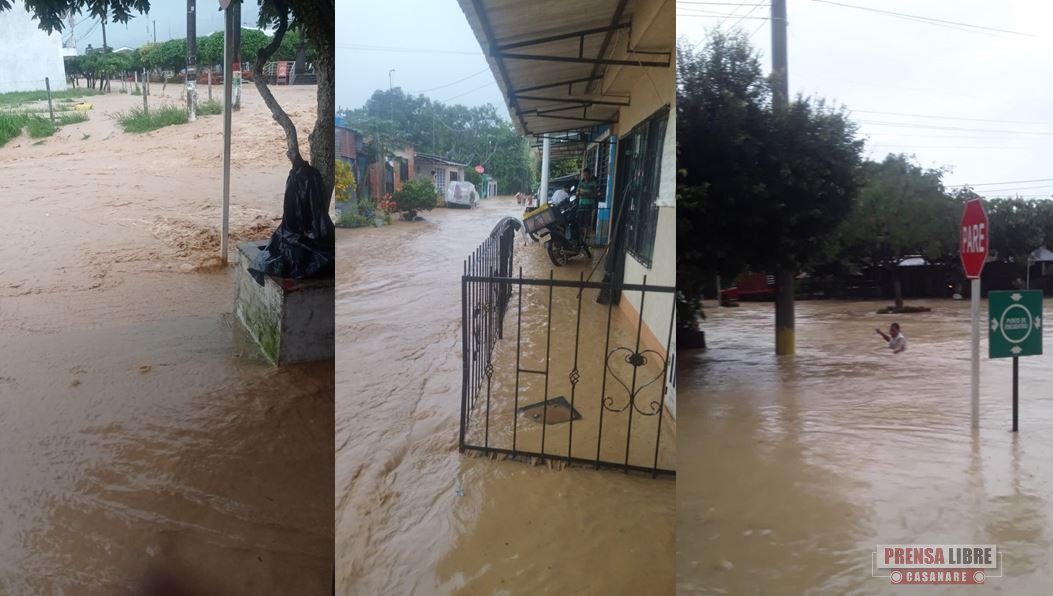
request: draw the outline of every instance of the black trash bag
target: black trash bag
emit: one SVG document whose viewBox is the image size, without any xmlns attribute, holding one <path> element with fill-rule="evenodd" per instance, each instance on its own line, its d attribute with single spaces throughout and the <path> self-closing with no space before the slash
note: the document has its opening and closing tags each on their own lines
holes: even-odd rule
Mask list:
<svg viewBox="0 0 1053 596">
<path fill-rule="evenodd" d="M 335 226 L 328 212 L 329 197 L 324 193 L 324 183 L 319 171 L 303 160 L 299 160 L 291 170 L 287 180 L 284 201 L 282 222 L 273 234 L 268 244 L 255 257 L 249 268 L 250 273 L 258 284 L 263 285 L 265 275 L 297 279 L 332 277 L 335 270 Z"/>
</svg>

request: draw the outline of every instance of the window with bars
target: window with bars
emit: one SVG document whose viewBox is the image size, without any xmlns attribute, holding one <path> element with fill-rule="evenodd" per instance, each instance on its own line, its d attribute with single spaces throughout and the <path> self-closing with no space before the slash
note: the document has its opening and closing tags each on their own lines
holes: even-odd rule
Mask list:
<svg viewBox="0 0 1053 596">
<path fill-rule="evenodd" d="M 658 215 L 657 200 L 661 170 L 662 152 L 670 108 L 665 107 L 635 127 L 620 140 L 619 177 L 623 182 L 620 200 L 628 201 L 625 226 L 627 251 L 649 269 L 653 258 Z"/>
</svg>

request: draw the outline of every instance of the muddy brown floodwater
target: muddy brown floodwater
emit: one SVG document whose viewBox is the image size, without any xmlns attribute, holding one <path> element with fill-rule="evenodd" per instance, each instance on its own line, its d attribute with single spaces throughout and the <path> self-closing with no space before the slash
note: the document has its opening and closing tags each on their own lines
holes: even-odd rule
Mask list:
<svg viewBox="0 0 1053 596">
<path fill-rule="evenodd" d="M 1053 450 L 1049 449 L 1053 425 L 1053 365 L 1053 345 L 1047 335 L 1043 355 L 1020 360 L 1020 433 L 1011 433 L 1011 359 L 987 360 L 986 332 L 981 343 L 981 429 L 975 434 L 970 427 L 970 318 L 968 301 L 933 300 L 931 313 L 895 316 L 874 314 L 885 303 L 814 301 L 797 303 L 797 356 L 775 357 L 772 304 L 744 304 L 738 308 L 706 308 L 707 353 L 683 354 L 679 372 L 678 585 L 681 594 L 898 594 L 888 580 L 871 578 L 871 554 L 877 543 L 996 544 L 1004 554 L 1004 578 L 990 578 L 976 593 L 1048 594 L 1053 583 Z M 885 330 L 893 320 L 900 322 L 910 345 L 905 353 L 894 356 L 873 330 Z M 921 593 L 960 593 L 952 587 L 915 588 Z"/>
<path fill-rule="evenodd" d="M 471 211 L 437 209 L 425 214 L 426 221 L 342 232 L 338 239 L 337 352 L 337 572 L 338 594 L 674 594 L 674 481 L 578 467 L 559 470 L 512 461 L 499 461 L 459 454 L 457 446 L 461 393 L 461 276 L 464 259 L 482 242 L 501 217 L 522 215 L 514 199 L 489 199 Z M 524 275 L 550 271 L 541 246 L 517 247 L 516 266 L 524 265 Z M 560 275 L 575 278 L 591 266 L 580 261 L 560 270 Z"/>
<path fill-rule="evenodd" d="M 0 243 L 0 521 L 0 594 L 138 594 L 151 578 L 176 578 L 189 594 L 329 594 L 332 574 L 333 363 L 275 369 L 261 361 L 233 320 L 233 272 L 217 266 L 221 181 L 222 121 L 217 115 L 141 135 L 123 134 L 111 116 L 141 103 L 141 98 L 115 93 L 89 99 L 94 105 L 88 122 L 67 126 L 41 143 L 21 137 L 0 148 L 0 210 L 8 223 Z M 284 137 L 255 91 L 246 86 L 243 109 L 235 115 L 231 221 L 235 238 L 266 238 L 280 216 L 285 178 Z M 276 89 L 302 130 L 313 122 L 314 87 Z M 152 106 L 178 101 L 179 86 L 169 86 L 165 98 L 155 84 Z"/>
</svg>

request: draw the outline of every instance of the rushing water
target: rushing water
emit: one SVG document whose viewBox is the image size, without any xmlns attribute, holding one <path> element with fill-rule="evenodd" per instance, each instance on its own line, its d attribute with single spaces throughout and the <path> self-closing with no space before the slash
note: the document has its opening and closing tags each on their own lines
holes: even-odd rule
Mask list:
<svg viewBox="0 0 1053 596">
<path fill-rule="evenodd" d="M 674 485 L 673 481 L 577 467 L 561 470 L 463 455 L 456 451 L 461 391 L 461 275 L 464 261 L 502 216 L 522 214 L 513 199 L 489 199 L 472 211 L 439 209 L 425 214 L 426 221 L 345 232 L 338 241 L 337 350 L 337 581 L 340 594 L 672 594 L 674 590 Z M 541 246 L 517 247 L 517 266 L 524 266 L 524 275 L 548 273 L 547 259 Z M 592 265 L 580 261 L 561 270 L 559 276 L 587 275 Z M 524 330 L 524 345 L 536 345 L 545 330 L 536 325 Z M 573 346 L 563 346 L 559 358 L 565 363 Z"/>
<path fill-rule="evenodd" d="M 678 587 L 682 594 L 895 593 L 888 579 L 872 579 L 871 554 L 877 543 L 995 543 L 1004 553 L 1005 578 L 990 578 L 980 590 L 1012 594 L 1048 594 L 1053 583 L 1053 535 L 1049 532 L 1053 506 L 1053 413 L 1051 340 L 1044 340 L 1045 355 L 1020 360 L 1020 433 L 1011 433 L 1011 359 L 987 360 L 986 332 L 981 343 L 981 429 L 974 434 L 970 425 L 970 320 L 968 301 L 926 301 L 933 313 L 894 316 L 874 314 L 885 303 L 814 301 L 797 304 L 797 354 L 793 357 L 774 357 L 773 307 L 770 303 L 706 309 L 707 352 L 683 355 L 679 372 Z M 873 329 L 886 329 L 893 320 L 900 322 L 910 344 L 906 353 L 893 355 Z M 949 587 L 928 590 L 914 586 L 926 593 L 958 593 Z"/>
<path fill-rule="evenodd" d="M 107 114 L 135 106 L 142 98 L 114 93 L 94 98 L 90 122 L 65 127 L 41 144 L 18 138 L 0 149 L 0 209 L 11 223 L 0 246 L 0 594 L 161 594 L 156 581 L 181 594 L 328 594 L 332 580 L 333 363 L 275 368 L 262 361 L 232 319 L 234 272 L 207 265 L 216 255 L 219 212 L 221 120 L 209 117 L 145 135 L 124 135 Z M 249 89 L 235 131 L 236 152 L 231 222 L 237 236 L 271 229 L 280 210 L 285 178 L 282 135 L 260 99 Z M 314 90 L 278 91 L 289 105 L 310 106 Z"/>
</svg>

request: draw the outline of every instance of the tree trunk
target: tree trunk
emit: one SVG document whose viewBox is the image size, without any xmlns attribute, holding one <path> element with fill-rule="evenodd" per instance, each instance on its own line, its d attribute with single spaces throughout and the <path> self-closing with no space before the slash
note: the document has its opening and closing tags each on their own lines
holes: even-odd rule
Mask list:
<svg viewBox="0 0 1053 596">
<path fill-rule="evenodd" d="M 334 57 L 331 46 L 327 51 L 320 51 L 316 64 L 316 71 L 318 82 L 317 94 L 318 118 L 309 138 L 311 149 L 311 163 L 321 174 L 325 185 L 325 189 L 332 202 L 335 183 L 335 91 L 334 87 L 335 71 Z"/>
<path fill-rule="evenodd" d="M 903 300 L 901 282 L 898 273 L 894 272 L 893 275 L 893 287 L 895 306 L 896 310 L 901 310 L 903 307 Z"/>
<path fill-rule="evenodd" d="M 776 271 L 776 293 L 775 316 L 776 338 L 776 355 L 793 355 L 795 351 L 794 296 L 794 286 L 796 273 L 793 269 L 781 268 Z"/>
</svg>

